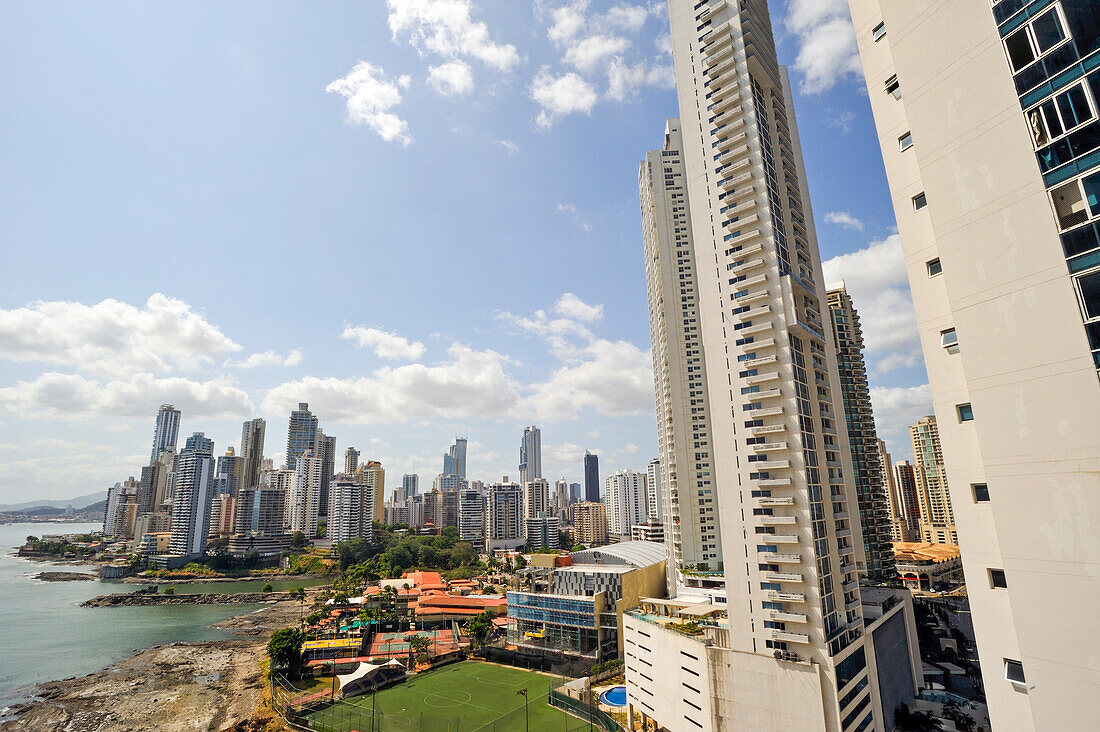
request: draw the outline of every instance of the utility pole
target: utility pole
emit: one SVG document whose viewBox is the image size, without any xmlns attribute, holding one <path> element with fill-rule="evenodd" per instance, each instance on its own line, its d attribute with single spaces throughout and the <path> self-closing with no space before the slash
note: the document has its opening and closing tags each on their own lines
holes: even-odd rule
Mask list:
<svg viewBox="0 0 1100 732">
<path fill-rule="evenodd" d="M 525 687 L 515 692 L 519 695 L 522 695 L 525 700 L 524 704 L 525 718 L 525 728 L 526 732 L 529 732 L 529 723 L 528 700 L 528 689 Z"/>
</svg>

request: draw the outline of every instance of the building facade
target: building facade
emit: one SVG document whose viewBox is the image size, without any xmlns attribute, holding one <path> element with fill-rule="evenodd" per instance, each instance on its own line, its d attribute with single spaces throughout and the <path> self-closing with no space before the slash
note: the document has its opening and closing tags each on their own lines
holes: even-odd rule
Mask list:
<svg viewBox="0 0 1100 732">
<path fill-rule="evenodd" d="M 370 541 L 373 535 L 373 510 L 374 504 L 373 487 L 344 478 L 335 480 L 330 483 L 331 503 L 328 521 L 328 535 L 334 543 L 360 538 Z"/>
<path fill-rule="evenodd" d="M 353 476 L 357 470 L 359 463 L 360 452 L 354 446 L 349 446 L 345 451 L 344 471 L 343 471 L 345 476 Z"/>
<path fill-rule="evenodd" d="M 661 465 L 659 458 L 655 458 L 647 465 L 646 478 L 646 504 L 649 521 L 653 522 L 662 523 L 667 512 L 663 504 L 662 495 L 663 495 Z"/>
<path fill-rule="evenodd" d="M 560 545 L 560 519 L 556 516 L 549 515 L 544 512 L 539 512 L 534 516 L 526 517 L 524 521 L 527 550 L 550 549 L 558 549 Z"/>
<path fill-rule="evenodd" d="M 297 458 L 307 450 L 314 451 L 318 426 L 318 418 L 310 412 L 308 403 L 298 403 L 298 409 L 291 412 L 288 425 L 286 452 L 286 467 L 291 470 L 295 469 Z"/>
<path fill-rule="evenodd" d="M 487 551 L 493 551 L 499 549 L 515 549 L 523 546 L 525 542 L 523 516 L 523 490 L 518 484 L 505 482 L 490 486 L 487 496 L 486 521 Z"/>
<path fill-rule="evenodd" d="M 479 490 L 467 488 L 458 492 L 459 516 L 459 532 L 461 540 L 470 542 L 476 551 L 481 552 L 485 547 L 486 505 L 485 495 Z"/>
<path fill-rule="evenodd" d="M 948 479 L 937 422 L 934 416 L 926 416 L 910 427 L 910 432 L 915 460 L 914 469 L 921 541 L 933 543 L 958 544 L 953 508 L 948 486 Z"/>
<path fill-rule="evenodd" d="M 607 509 L 608 530 L 610 534 L 626 538 L 630 537 L 632 525 L 644 523 L 647 519 L 646 502 L 646 475 L 629 470 L 622 470 L 614 473 L 606 478 L 605 493 L 605 502 Z"/>
<path fill-rule="evenodd" d="M 590 502 L 600 502 L 600 485 L 598 456 L 586 450 L 583 461 L 584 483 L 584 496 L 583 500 Z"/>
<path fill-rule="evenodd" d="M 181 413 L 170 404 L 161 404 L 157 414 L 150 458 L 150 464 L 156 460 L 164 450 L 170 449 L 176 451 Z"/>
<path fill-rule="evenodd" d="M 895 497 L 891 504 L 897 510 L 895 528 L 896 541 L 914 542 L 921 541 L 920 518 L 920 510 L 917 495 L 917 482 L 914 467 L 907 461 L 898 461 L 893 468 L 895 479 Z"/>
<path fill-rule="evenodd" d="M 606 506 L 602 503 L 585 501 L 574 504 L 571 508 L 575 542 L 588 547 L 607 545 L 608 539 L 608 523 Z"/>
<path fill-rule="evenodd" d="M 173 497 L 171 536 L 168 548 L 173 555 L 196 556 L 205 553 L 214 490 L 215 474 L 215 460 L 213 456 L 213 441 L 206 438 L 203 433 L 196 433 L 186 440 L 185 448 L 178 455 L 174 472 L 175 482 Z"/>
<path fill-rule="evenodd" d="M 243 460 L 241 483 L 241 488 L 254 488 L 259 485 L 262 468 L 266 426 L 266 421 L 260 418 L 244 421 L 242 429 L 241 448 L 241 456 Z"/>
<path fill-rule="evenodd" d="M 313 455 L 312 450 L 308 449 L 295 458 L 295 469 L 293 485 L 290 492 L 290 532 L 300 532 L 308 538 L 316 537 L 320 518 L 322 461 Z"/>
<path fill-rule="evenodd" d="M 238 494 L 235 510 L 235 524 L 234 529 L 237 534 L 270 535 L 282 535 L 286 524 L 285 511 L 287 490 L 260 487 L 241 490 Z"/>
<path fill-rule="evenodd" d="M 1079 611 L 1100 601 L 1095 531 L 1079 517 L 1100 515 L 1100 358 L 1100 237 L 1097 233 L 1098 137 L 1100 8 L 1094 0 L 960 2 L 928 5 L 849 0 L 903 248 L 940 435 L 992 728 L 1026 730 L 1088 728 L 1100 713 L 1100 629 L 1095 614 Z"/>
<path fill-rule="evenodd" d="M 533 425 L 525 428 L 521 442 L 519 461 L 519 477 L 521 485 L 542 477 L 541 452 L 541 430 Z"/>
</svg>

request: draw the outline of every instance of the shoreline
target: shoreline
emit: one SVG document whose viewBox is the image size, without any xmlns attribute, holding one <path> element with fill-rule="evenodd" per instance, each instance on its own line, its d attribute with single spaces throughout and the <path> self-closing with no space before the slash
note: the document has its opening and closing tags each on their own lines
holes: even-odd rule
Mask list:
<svg viewBox="0 0 1100 732">
<path fill-rule="evenodd" d="M 275 630 L 295 624 L 302 609 L 297 602 L 283 600 L 239 614 L 209 626 L 233 631 L 231 639 L 200 642 L 176 642 L 140 650 L 118 663 L 83 676 L 44 682 L 32 687 L 33 699 L 10 707 L 11 719 L 0 723 L 2 732 L 62 729 L 74 723 L 85 729 L 107 732 L 127 730 L 163 730 L 171 732 L 200 729 L 260 729 L 274 718 L 260 708 L 267 689 L 261 670 L 267 640 Z"/>
</svg>

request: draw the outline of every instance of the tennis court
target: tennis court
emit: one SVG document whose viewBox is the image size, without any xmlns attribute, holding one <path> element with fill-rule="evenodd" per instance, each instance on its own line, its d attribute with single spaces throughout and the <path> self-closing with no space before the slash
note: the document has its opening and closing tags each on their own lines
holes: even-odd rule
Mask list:
<svg viewBox="0 0 1100 732">
<path fill-rule="evenodd" d="M 452 629 L 443 629 L 439 630 L 426 630 L 402 632 L 378 632 L 371 640 L 368 656 L 384 658 L 408 656 L 411 648 L 410 640 L 416 636 L 427 638 L 432 644 L 429 648 L 431 655 L 439 655 L 459 649 L 458 638 Z"/>
<path fill-rule="evenodd" d="M 548 691 L 562 684 L 562 679 L 536 672 L 477 661 L 464 661 L 412 676 L 406 681 L 376 693 L 339 701 L 332 706 L 306 716 L 310 728 L 319 732 L 412 732 L 420 730 L 444 732 L 470 732 L 476 730 L 487 732 L 523 732 L 527 729 L 553 732 L 589 729 L 588 723 L 550 706 L 547 701 Z M 516 692 L 527 688 L 527 720 L 524 714 L 524 697 Z M 374 710 L 374 722 L 372 727 L 372 706 Z"/>
</svg>

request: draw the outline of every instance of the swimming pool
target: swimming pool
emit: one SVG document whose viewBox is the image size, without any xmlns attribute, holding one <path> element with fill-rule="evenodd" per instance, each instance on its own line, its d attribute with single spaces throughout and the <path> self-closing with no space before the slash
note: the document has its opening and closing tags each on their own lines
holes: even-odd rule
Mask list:
<svg viewBox="0 0 1100 732">
<path fill-rule="evenodd" d="M 625 686 L 616 686 L 604 692 L 600 695 L 600 699 L 603 703 L 613 707 L 621 707 L 626 706 L 626 691 Z"/>
</svg>

